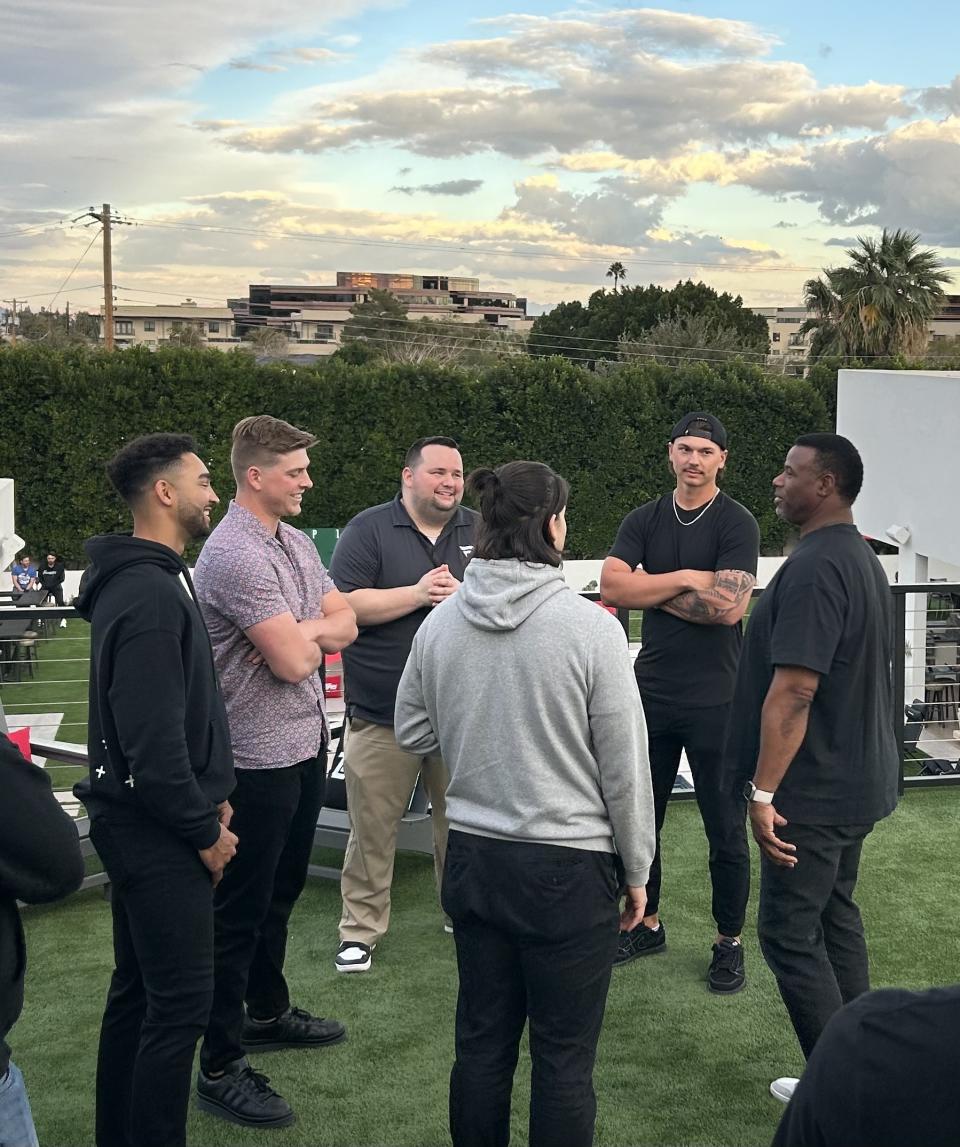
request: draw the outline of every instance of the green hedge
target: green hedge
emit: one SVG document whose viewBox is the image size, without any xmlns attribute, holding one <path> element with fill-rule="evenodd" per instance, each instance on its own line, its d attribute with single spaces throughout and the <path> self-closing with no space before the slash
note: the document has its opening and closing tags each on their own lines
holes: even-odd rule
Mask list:
<svg viewBox="0 0 960 1147">
<path fill-rule="evenodd" d="M 686 409 L 714 411 L 728 426 L 732 447 L 724 488 L 758 515 L 765 550 L 777 551 L 785 532 L 772 510 L 769 484 L 796 435 L 830 425 L 819 390 L 803 380 L 773 378 L 742 362 L 677 369 L 645 365 L 600 376 L 562 359 L 506 358 L 479 373 L 435 365 L 325 363 L 320 366 L 257 365 L 248 354 L 184 349 L 105 351 L 17 345 L 0 350 L 0 475 L 16 478 L 17 529 L 34 553 L 51 546 L 75 566 L 84 564 L 82 541 L 91 534 L 128 528 L 128 514 L 107 486 L 101 464 L 126 440 L 159 429 L 194 433 L 223 501 L 233 492 L 228 463 L 231 426 L 245 414 L 267 412 L 311 429 L 319 438 L 311 470 L 315 485 L 304 500 L 304 524 L 342 525 L 361 508 L 389 498 L 396 488 L 404 450 L 417 436 L 450 433 L 461 442 L 467 468 L 525 457 L 545 461 L 567 477 L 571 485 L 569 555 L 592 558 L 605 553 L 625 512 L 672 485 L 664 457 L 668 429 Z"/>
</svg>

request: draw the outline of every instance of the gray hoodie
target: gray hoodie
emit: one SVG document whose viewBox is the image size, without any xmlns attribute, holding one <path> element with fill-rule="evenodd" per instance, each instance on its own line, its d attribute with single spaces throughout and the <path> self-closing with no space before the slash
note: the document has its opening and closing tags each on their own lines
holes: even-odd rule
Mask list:
<svg viewBox="0 0 960 1147">
<path fill-rule="evenodd" d="M 507 560 L 472 559 L 459 591 L 435 609 L 416 634 L 397 694 L 395 730 L 399 745 L 417 755 L 440 751 L 451 773 L 445 802 L 452 829 L 490 837 L 620 853 L 629 885 L 645 885 L 654 852 L 654 818 L 645 722 L 623 629 L 609 613 L 570 590 L 558 568 Z"/>
</svg>

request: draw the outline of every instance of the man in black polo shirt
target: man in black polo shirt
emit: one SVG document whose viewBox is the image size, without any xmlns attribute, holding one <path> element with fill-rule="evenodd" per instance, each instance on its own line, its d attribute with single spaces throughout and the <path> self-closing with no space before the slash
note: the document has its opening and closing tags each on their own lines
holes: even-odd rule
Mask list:
<svg viewBox="0 0 960 1147">
<path fill-rule="evenodd" d="M 659 917 L 661 876 L 660 833 L 684 749 L 693 774 L 696 796 L 708 841 L 716 935 L 707 980 L 711 992 L 733 993 L 746 983 L 740 939 L 749 892 L 749 857 L 742 804 L 720 784 L 723 743 L 742 637 L 741 619 L 746 612 L 757 569 L 760 530 L 748 510 L 719 490 L 717 480 L 727 458 L 727 431 L 716 417 L 700 411 L 685 415 L 672 429 L 667 457 L 676 476 L 676 489 L 632 511 L 622 523 L 601 575 L 601 594 L 608 604 L 644 610 L 641 649 L 634 664 L 647 723 L 657 831 L 657 849 L 647 886 L 646 917 L 633 931 L 622 933 L 616 965 L 666 949 L 665 928 Z"/>
<path fill-rule="evenodd" d="M 724 773 L 730 791 L 742 788 L 762 858 L 758 932 L 764 957 L 773 972 L 805 1057 L 809 1056 L 830 1016 L 869 987 L 868 962 L 862 922 L 853 898 L 863 841 L 876 821 L 888 815 L 897 804 L 899 761 L 891 716 L 894 710 L 891 664 L 893 652 L 892 598 L 881 565 L 853 524 L 851 507 L 862 486 L 863 470 L 859 454 L 847 439 L 835 434 L 802 435 L 788 453 L 782 473 L 773 482 L 776 513 L 800 528 L 800 542 L 760 598 L 749 623 L 732 710 Z M 787 1102 L 797 1081 L 785 1076 L 770 1085 L 773 1096 Z"/>
<path fill-rule="evenodd" d="M 438 886 L 442 875 L 447 833 L 445 810 L 446 768 L 438 754 L 419 758 L 398 748 L 393 730 L 396 693 L 414 636 L 431 609 L 457 590 L 472 551 L 477 513 L 461 507 L 464 483 L 462 460 L 455 440 L 445 437 L 431 437 L 415 441 L 406 454 L 399 493 L 392 501 L 364 510 L 349 523 L 337 543 L 330 573 L 354 610 L 360 630 L 357 640 L 342 652 L 349 725 L 344 766 L 351 829 L 343 865 L 341 884 L 343 907 L 335 967 L 344 973 L 369 970 L 372 950 L 387 930 L 397 831 L 418 777 L 422 774 L 432 805 L 435 862 Z"/>
</svg>

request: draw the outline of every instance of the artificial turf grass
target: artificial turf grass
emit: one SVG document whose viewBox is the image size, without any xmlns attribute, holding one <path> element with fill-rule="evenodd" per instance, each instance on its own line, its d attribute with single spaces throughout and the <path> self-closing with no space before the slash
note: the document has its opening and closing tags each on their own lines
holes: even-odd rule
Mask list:
<svg viewBox="0 0 960 1147">
<path fill-rule="evenodd" d="M 187 1141 L 195 1147 L 222 1147 L 278 1141 L 290 1147 L 428 1147 L 446 1142 L 447 1083 L 452 1060 L 456 978 L 454 943 L 442 930 L 429 857 L 400 855 L 397 864 L 392 925 L 367 974 L 342 976 L 332 968 L 340 903 L 335 881 L 311 880 L 292 920 L 288 970 L 295 1003 L 346 1022 L 348 1042 L 322 1051 L 261 1054 L 253 1059 L 298 1112 L 298 1124 L 281 1132 L 243 1130 L 191 1109 Z M 597 1147 L 657 1145 L 756 1145 L 769 1143 L 783 1108 L 766 1093 L 771 1078 L 800 1071 L 802 1060 L 772 978 L 760 959 L 755 939 L 755 889 L 744 936 L 748 984 L 733 998 L 710 996 L 703 982 L 712 942 L 705 842 L 693 802 L 679 802 L 669 809 L 664 836 L 664 917 L 668 931 L 668 952 L 614 970 L 595 1076 L 598 1099 Z M 25 1013 L 10 1041 L 27 1083 L 44 1147 L 81 1147 L 92 1142 L 93 1088 L 97 1033 L 110 967 L 109 909 L 96 889 L 58 905 L 25 912 L 31 960 Z M 951 858 L 960 793 L 941 788 L 908 793 L 899 810 L 866 839 L 859 896 L 870 946 L 874 985 L 924 986 L 952 981 L 955 912 Z M 529 1065 L 524 1044 L 514 1092 L 513 1143 L 525 1145 Z"/>
</svg>

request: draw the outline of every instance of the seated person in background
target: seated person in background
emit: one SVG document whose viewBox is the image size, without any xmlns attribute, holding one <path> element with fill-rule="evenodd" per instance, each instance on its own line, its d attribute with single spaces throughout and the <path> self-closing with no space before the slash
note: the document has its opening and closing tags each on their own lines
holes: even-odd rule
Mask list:
<svg viewBox="0 0 960 1147">
<path fill-rule="evenodd" d="M 25 962 L 25 940 L 16 901 L 43 903 L 65 896 L 79 888 L 84 870 L 76 828 L 54 797 L 48 775 L 30 761 L 0 732 L 0 859 L 0 1144 L 16 1147 L 35 1147 L 37 1140 L 22 1074 L 12 1061 L 5 1039 L 22 1011 Z"/>
<path fill-rule="evenodd" d="M 960 1029 L 960 985 L 923 991 L 888 989 L 862 995 L 833 1014 L 816 1044 L 776 1132 L 772 1147 L 953 1147 L 960 1142 L 960 1092 L 951 1081 L 960 1062 L 956 1032 Z"/>
<path fill-rule="evenodd" d="M 47 592 L 46 604 L 52 598 L 56 605 L 64 606 L 63 584 L 65 579 L 65 565 L 55 553 L 47 553 L 44 564 L 40 566 L 37 575 L 37 581 L 40 588 Z M 60 622 L 60 628 L 66 628 L 67 622 L 64 617 Z"/>
<path fill-rule="evenodd" d="M 29 554 L 24 553 L 11 569 L 12 587 L 14 591 L 27 592 L 37 588 L 37 569 L 33 564 Z"/>
</svg>

